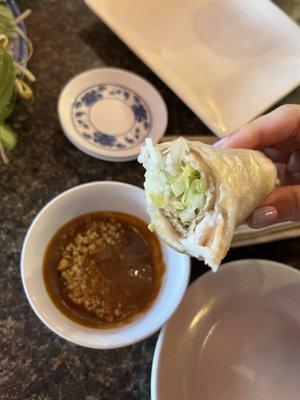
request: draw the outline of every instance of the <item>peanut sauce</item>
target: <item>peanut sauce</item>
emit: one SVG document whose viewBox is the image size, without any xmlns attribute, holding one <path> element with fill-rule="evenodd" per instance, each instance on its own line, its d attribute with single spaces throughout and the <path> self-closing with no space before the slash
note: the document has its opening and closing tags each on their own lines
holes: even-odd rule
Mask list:
<svg viewBox="0 0 300 400">
<path fill-rule="evenodd" d="M 70 221 L 58 230 L 50 242 L 45 253 L 43 267 L 44 280 L 48 294 L 59 310 L 70 319 L 82 325 L 95 328 L 111 328 L 126 324 L 130 322 L 148 310 L 154 302 L 159 292 L 165 270 L 160 244 L 155 234 L 149 231 L 145 222 L 131 215 L 115 212 L 94 212 L 77 217 Z"/>
</svg>

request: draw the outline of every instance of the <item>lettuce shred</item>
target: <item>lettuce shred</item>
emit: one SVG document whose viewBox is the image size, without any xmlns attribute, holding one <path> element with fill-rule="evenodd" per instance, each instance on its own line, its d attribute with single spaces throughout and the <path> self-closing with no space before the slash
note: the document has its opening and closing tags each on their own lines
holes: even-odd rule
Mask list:
<svg viewBox="0 0 300 400">
<path fill-rule="evenodd" d="M 152 192 L 150 195 L 153 204 L 172 214 L 184 224 L 188 224 L 197 217 L 198 213 L 202 211 L 205 203 L 207 186 L 205 182 L 201 177 L 200 172 L 187 163 L 181 162 L 179 173 L 172 175 L 164 169 L 161 169 L 159 176 L 163 175 L 164 177 L 161 187 L 161 191 Z"/>
</svg>

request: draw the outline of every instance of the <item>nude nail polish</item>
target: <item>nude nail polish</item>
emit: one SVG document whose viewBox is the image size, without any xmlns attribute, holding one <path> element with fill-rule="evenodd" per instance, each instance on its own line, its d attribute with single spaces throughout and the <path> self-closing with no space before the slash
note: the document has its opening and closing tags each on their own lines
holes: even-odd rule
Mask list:
<svg viewBox="0 0 300 400">
<path fill-rule="evenodd" d="M 228 137 L 225 137 L 221 139 L 213 144 L 213 147 L 221 147 L 224 142 L 228 140 Z"/>
<path fill-rule="evenodd" d="M 254 228 L 262 228 L 272 224 L 276 222 L 278 215 L 278 213 L 275 207 L 271 206 L 265 206 L 267 207 L 262 207 L 255 210 L 249 220 L 249 225 Z"/>
</svg>

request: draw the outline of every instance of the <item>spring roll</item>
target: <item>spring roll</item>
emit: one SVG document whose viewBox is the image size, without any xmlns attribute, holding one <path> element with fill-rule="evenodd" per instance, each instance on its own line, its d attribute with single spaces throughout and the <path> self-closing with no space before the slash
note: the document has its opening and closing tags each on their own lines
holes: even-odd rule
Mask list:
<svg viewBox="0 0 300 400">
<path fill-rule="evenodd" d="M 151 218 L 150 229 L 155 231 L 167 244 L 179 252 L 204 260 L 215 272 L 230 247 L 235 227 L 244 222 L 256 207 L 274 188 L 277 174 L 274 164 L 262 153 L 258 151 L 241 149 L 226 149 L 214 147 L 198 141 L 187 141 L 183 137 L 174 141 L 153 145 L 151 139 L 146 139 L 146 144 L 141 150 L 138 160 L 146 168 L 144 185 L 148 211 Z"/>
</svg>

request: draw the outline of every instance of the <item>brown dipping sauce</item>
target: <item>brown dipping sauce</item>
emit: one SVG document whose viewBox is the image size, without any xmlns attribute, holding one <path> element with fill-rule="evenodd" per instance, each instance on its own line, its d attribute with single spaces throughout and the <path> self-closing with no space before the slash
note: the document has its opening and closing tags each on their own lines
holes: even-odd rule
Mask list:
<svg viewBox="0 0 300 400">
<path fill-rule="evenodd" d="M 150 308 L 159 293 L 165 268 L 160 244 L 155 234 L 149 231 L 145 222 L 131 215 L 115 212 L 94 212 L 77 217 L 66 224 L 55 234 L 48 246 L 44 257 L 43 268 L 44 281 L 48 292 L 52 300 L 61 312 L 72 320 L 82 325 L 97 328 L 109 328 L 123 325 L 130 322 Z"/>
</svg>

